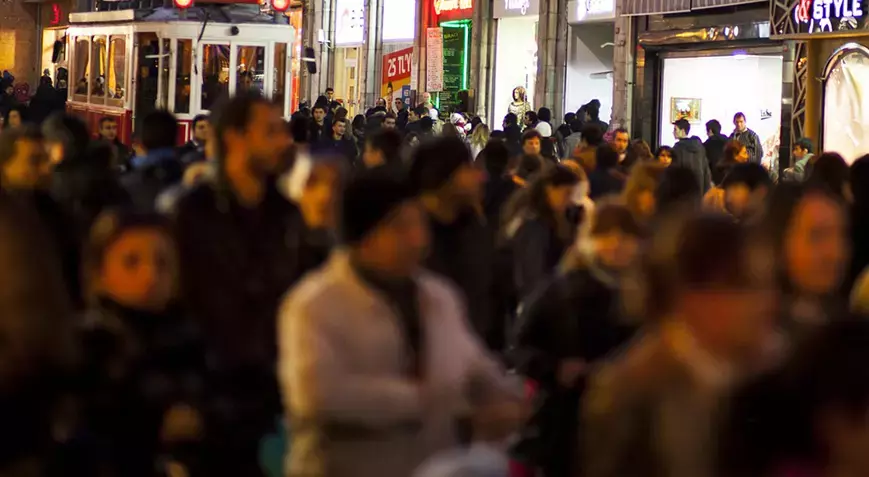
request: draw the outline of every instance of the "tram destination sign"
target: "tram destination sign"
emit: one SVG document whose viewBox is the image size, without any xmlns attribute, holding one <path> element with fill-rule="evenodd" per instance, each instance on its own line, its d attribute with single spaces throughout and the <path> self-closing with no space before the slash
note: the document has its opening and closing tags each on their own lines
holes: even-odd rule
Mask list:
<svg viewBox="0 0 869 477">
<path fill-rule="evenodd" d="M 859 31 L 869 32 L 869 0 L 796 0 L 791 13 L 798 34 L 842 34 Z"/>
</svg>

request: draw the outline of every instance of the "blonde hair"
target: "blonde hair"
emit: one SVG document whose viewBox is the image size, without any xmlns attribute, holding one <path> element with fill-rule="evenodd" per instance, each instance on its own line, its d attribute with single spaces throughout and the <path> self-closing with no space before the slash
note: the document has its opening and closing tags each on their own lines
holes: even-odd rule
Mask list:
<svg viewBox="0 0 869 477">
<path fill-rule="evenodd" d="M 470 142 L 473 145 L 484 147 L 488 143 L 490 136 L 490 132 L 489 128 L 486 124 L 480 123 L 473 131 L 471 135 Z"/>
</svg>

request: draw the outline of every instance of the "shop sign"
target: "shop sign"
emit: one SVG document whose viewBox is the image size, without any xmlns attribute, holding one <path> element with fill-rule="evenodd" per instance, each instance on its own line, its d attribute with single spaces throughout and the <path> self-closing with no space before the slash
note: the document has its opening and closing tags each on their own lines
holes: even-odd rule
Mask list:
<svg viewBox="0 0 869 477">
<path fill-rule="evenodd" d="M 383 6 L 383 24 L 382 41 L 414 41 L 415 35 L 417 4 L 417 0 L 385 0 Z"/>
<path fill-rule="evenodd" d="M 426 44 L 426 92 L 438 92 L 443 90 L 443 32 L 442 28 L 436 27 L 427 29 Z"/>
<path fill-rule="evenodd" d="M 439 16 L 444 13 L 447 13 L 473 9 L 473 0 L 433 0 L 433 6 L 436 15 Z"/>
<path fill-rule="evenodd" d="M 399 97 L 403 99 L 406 104 L 409 103 L 410 97 L 413 56 L 413 47 L 409 47 L 383 56 L 382 74 L 381 97 L 385 98 L 392 106 L 394 98 Z"/>
<path fill-rule="evenodd" d="M 539 0 L 495 0 L 493 8 L 493 14 L 494 18 L 514 17 L 535 16 L 539 14 Z"/>
<path fill-rule="evenodd" d="M 615 0 L 576 0 L 568 2 L 568 22 L 571 24 L 576 24 L 599 21 L 611 21 L 615 19 Z"/>
<path fill-rule="evenodd" d="M 335 46 L 356 46 L 361 45 L 364 41 L 365 4 L 364 0 L 337 0 L 336 4 L 334 42 Z"/>
<path fill-rule="evenodd" d="M 797 28 L 800 33 L 815 33 L 843 31 L 860 29 L 865 22 L 866 0 L 799 0 L 794 7 L 793 14 Z"/>
</svg>

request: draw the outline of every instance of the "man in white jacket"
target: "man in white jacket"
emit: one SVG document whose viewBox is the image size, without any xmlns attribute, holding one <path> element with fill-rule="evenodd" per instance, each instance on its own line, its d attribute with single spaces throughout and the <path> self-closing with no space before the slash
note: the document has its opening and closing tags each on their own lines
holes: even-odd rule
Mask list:
<svg viewBox="0 0 869 477">
<path fill-rule="evenodd" d="M 430 240 L 424 213 L 408 187 L 376 169 L 365 173 L 345 188 L 341 219 L 344 248 L 334 252 L 323 269 L 308 275 L 288 296 L 279 315 L 279 377 L 292 435 L 287 476 L 369 477 L 408 476 L 429 455 L 456 445 L 455 419 L 471 417 L 477 403 L 502 403 L 516 397 L 498 365 L 489 357 L 468 327 L 464 305 L 450 283 L 420 268 Z"/>
</svg>

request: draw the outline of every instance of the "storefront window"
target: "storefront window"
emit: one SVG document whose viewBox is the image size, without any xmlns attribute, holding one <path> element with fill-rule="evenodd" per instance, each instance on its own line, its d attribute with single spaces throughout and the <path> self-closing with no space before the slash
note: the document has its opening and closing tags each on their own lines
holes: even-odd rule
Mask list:
<svg viewBox="0 0 869 477">
<path fill-rule="evenodd" d="M 265 48 L 260 46 L 237 46 L 237 76 L 236 91 L 255 90 L 263 93 L 265 52 Z"/>
<path fill-rule="evenodd" d="M 126 98 L 126 42 L 125 37 L 117 36 L 111 37 L 109 53 L 108 84 L 107 93 L 109 97 L 108 103 L 114 106 L 123 106 Z"/>
<path fill-rule="evenodd" d="M 722 124 L 722 134 L 729 135 L 734 131 L 733 118 L 737 112 L 742 112 L 746 117 L 747 126 L 759 135 L 764 151 L 763 163 L 775 167 L 777 159 L 781 119 L 781 90 L 783 61 L 781 56 L 767 55 L 751 55 L 742 51 L 733 55 L 680 57 L 664 58 L 663 67 L 659 145 L 675 145 L 672 123 L 679 119 L 687 119 L 692 127 L 688 136 L 698 136 L 702 141 L 706 139 L 705 122 L 714 119 Z M 697 81 L 697 71 L 704 71 L 704 81 Z M 736 83 L 732 78 L 741 78 Z"/>
<path fill-rule="evenodd" d="M 287 45 L 284 43 L 277 43 L 275 46 L 274 71 L 273 76 L 273 100 L 280 106 L 283 112 L 285 102 L 287 85 L 286 81 L 287 75 Z"/>
<path fill-rule="evenodd" d="M 179 113 L 186 114 L 190 112 L 191 82 L 192 66 L 192 40 L 178 40 L 176 59 L 175 109 L 175 113 Z"/>
<path fill-rule="evenodd" d="M 853 50 L 843 55 L 828 74 L 824 90 L 824 126 L 823 149 L 839 152 L 849 164 L 869 151 L 869 98 L 866 93 L 869 88 L 869 53 L 862 50 Z"/>
<path fill-rule="evenodd" d="M 203 61 L 202 76 L 201 105 L 202 109 L 209 110 L 223 97 L 229 94 L 229 79 L 230 45 L 207 44 L 203 46 Z"/>
<path fill-rule="evenodd" d="M 107 51 L 107 42 L 105 37 L 93 37 L 91 47 L 91 56 L 92 62 L 90 70 L 90 90 L 91 94 L 90 103 L 105 104 L 106 90 Z"/>
<path fill-rule="evenodd" d="M 88 88 L 90 47 L 88 38 L 80 38 L 76 40 L 74 74 L 75 75 L 74 100 L 83 102 L 87 101 Z"/>
</svg>

